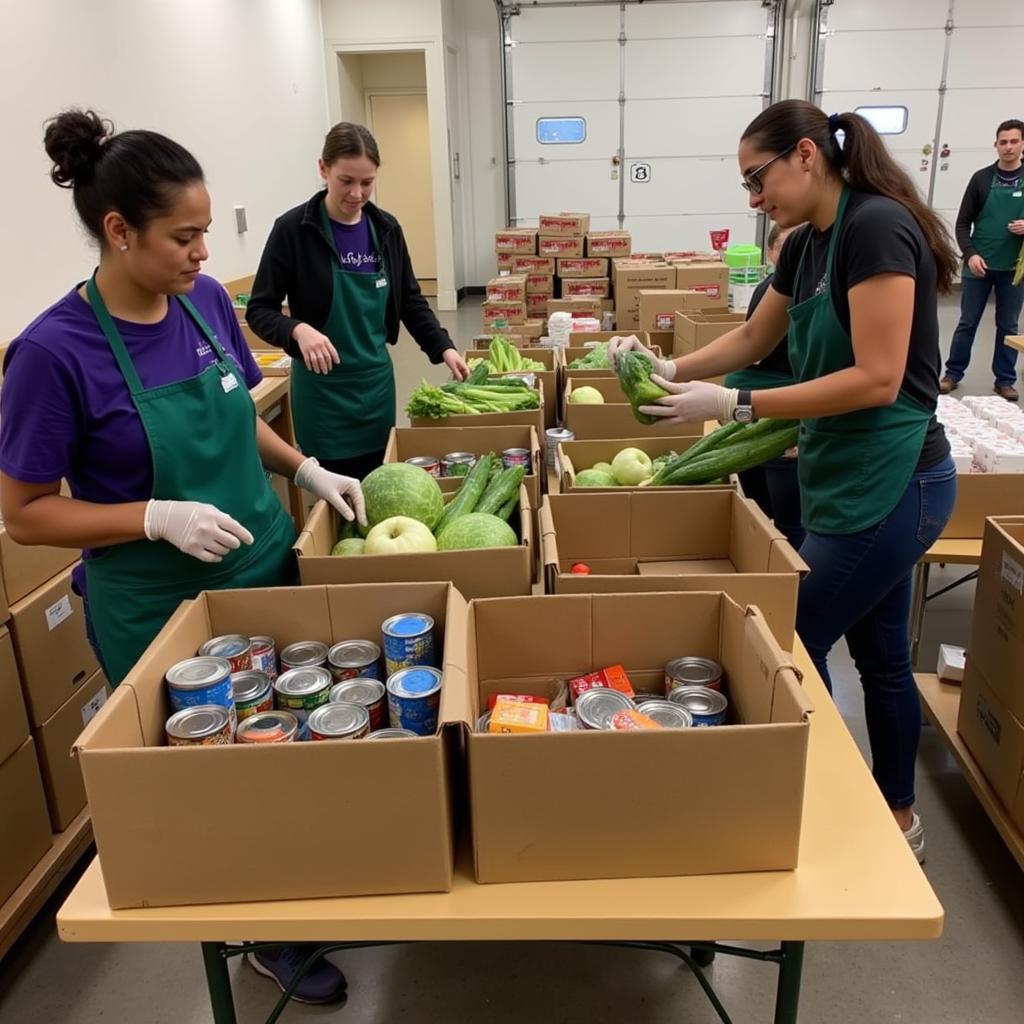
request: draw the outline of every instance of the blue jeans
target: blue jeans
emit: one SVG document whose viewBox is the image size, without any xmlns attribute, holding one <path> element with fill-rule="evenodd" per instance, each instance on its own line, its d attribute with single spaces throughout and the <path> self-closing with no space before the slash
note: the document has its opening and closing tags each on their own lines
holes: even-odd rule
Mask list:
<svg viewBox="0 0 1024 1024">
<path fill-rule="evenodd" d="M 906 808 L 914 803 L 914 768 L 921 727 L 921 710 L 911 668 L 908 632 L 913 567 L 938 537 L 950 517 L 956 493 L 956 472 L 951 457 L 936 466 L 915 474 L 896 507 L 883 520 L 868 529 L 848 535 L 822 535 L 810 531 L 799 552 L 811 570 L 800 586 L 796 629 L 831 693 L 827 657 L 832 647 L 844 634 L 861 679 L 874 777 L 890 808 Z"/>
<path fill-rule="evenodd" d="M 783 534 L 794 548 L 799 549 L 804 540 L 805 532 L 802 521 L 797 459 L 777 458 L 751 469 L 738 473 L 745 496 L 753 500 Z"/>
<path fill-rule="evenodd" d="M 990 292 L 994 289 L 996 333 L 992 364 L 993 375 L 997 386 L 1011 386 L 1015 384 L 1017 351 L 1004 344 L 1004 337 L 1018 334 L 1018 323 L 1024 301 L 1024 284 L 1016 286 L 1012 285 L 1013 271 L 990 271 L 981 278 L 964 276 L 961 285 L 961 317 L 952 340 L 950 355 L 946 365 L 945 375 L 958 383 L 963 378 L 969 363 L 976 332 L 984 313 Z"/>
</svg>

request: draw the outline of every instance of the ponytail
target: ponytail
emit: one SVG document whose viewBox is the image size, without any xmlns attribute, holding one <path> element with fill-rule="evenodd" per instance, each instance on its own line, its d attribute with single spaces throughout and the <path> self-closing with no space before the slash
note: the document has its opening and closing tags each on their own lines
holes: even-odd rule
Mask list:
<svg viewBox="0 0 1024 1024">
<path fill-rule="evenodd" d="M 842 177 L 854 190 L 887 197 L 903 205 L 913 216 L 934 256 L 939 292 L 949 293 L 959 266 L 959 259 L 944 221 L 925 202 L 908 173 L 892 158 L 878 133 L 866 119 L 855 113 L 849 112 L 828 116 L 817 106 L 802 100 L 787 100 L 771 105 L 751 122 L 743 134 L 742 139 L 754 139 L 759 147 L 767 151 L 781 152 L 804 137 L 815 143 L 833 173 Z M 845 136 L 841 147 L 835 135 L 840 129 Z"/>
</svg>

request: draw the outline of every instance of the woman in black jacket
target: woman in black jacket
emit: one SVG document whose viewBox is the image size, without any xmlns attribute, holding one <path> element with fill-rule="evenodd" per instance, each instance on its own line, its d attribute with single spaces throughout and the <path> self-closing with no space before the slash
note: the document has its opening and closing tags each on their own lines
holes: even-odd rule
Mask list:
<svg viewBox="0 0 1024 1024">
<path fill-rule="evenodd" d="M 434 364 L 445 363 L 457 379 L 466 379 L 468 368 L 421 293 L 398 220 L 369 201 L 381 161 L 376 141 L 366 127 L 345 122 L 334 126 L 326 137 L 318 168 L 327 188 L 276 219 L 256 275 L 245 319 L 257 335 L 292 355 L 292 410 L 298 446 L 331 471 L 360 478 L 381 463 L 390 428 L 395 425 L 395 380 L 387 344 L 396 344 L 401 322 Z M 287 297 L 290 316 L 281 312 Z"/>
</svg>

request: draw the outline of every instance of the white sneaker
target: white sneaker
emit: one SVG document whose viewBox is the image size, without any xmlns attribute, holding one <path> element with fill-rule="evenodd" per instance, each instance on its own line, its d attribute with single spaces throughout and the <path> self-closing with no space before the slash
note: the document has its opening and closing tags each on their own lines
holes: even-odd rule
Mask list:
<svg viewBox="0 0 1024 1024">
<path fill-rule="evenodd" d="M 923 825 L 920 818 L 917 813 L 913 813 L 911 825 L 902 832 L 916 858 L 919 864 L 923 864 L 925 857 L 925 846 Z"/>
</svg>

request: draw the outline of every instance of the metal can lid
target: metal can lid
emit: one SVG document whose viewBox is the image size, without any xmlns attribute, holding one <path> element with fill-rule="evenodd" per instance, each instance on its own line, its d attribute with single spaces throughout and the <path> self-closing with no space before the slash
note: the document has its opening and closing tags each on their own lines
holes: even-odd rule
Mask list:
<svg viewBox="0 0 1024 1024">
<path fill-rule="evenodd" d="M 398 728 L 384 728 L 371 733 L 365 738 L 373 740 L 401 738 L 418 738 L 418 734 L 406 729 Z"/>
<path fill-rule="evenodd" d="M 280 653 L 281 662 L 291 668 L 296 668 L 321 665 L 325 662 L 328 651 L 327 645 L 318 641 L 299 641 L 285 647 Z"/>
<path fill-rule="evenodd" d="M 231 675 L 231 664 L 225 657 L 197 656 L 179 662 L 171 666 L 165 674 L 165 680 L 170 687 L 181 690 L 201 689 L 218 684 Z"/>
<path fill-rule="evenodd" d="M 438 458 L 431 456 L 414 456 L 404 460 L 406 463 L 418 466 L 435 465 L 438 463 Z"/>
<path fill-rule="evenodd" d="M 442 679 L 441 671 L 430 667 L 414 666 L 401 669 L 391 675 L 387 683 L 387 693 L 400 697 L 426 697 L 440 690 Z"/>
<path fill-rule="evenodd" d="M 513 447 L 502 450 L 502 456 L 513 457 L 518 457 L 529 458 L 530 454 L 529 450 L 525 448 L 517 448 Z"/>
<path fill-rule="evenodd" d="M 706 686 L 710 683 L 720 680 L 722 676 L 722 668 L 719 663 L 711 659 L 700 657 L 681 657 L 672 660 L 665 665 L 665 673 L 673 680 L 683 685 Z"/>
<path fill-rule="evenodd" d="M 330 702 L 352 702 L 364 705 L 371 705 L 383 699 L 386 692 L 383 683 L 375 679 L 362 677 L 356 677 L 338 683 L 332 687 L 329 697 Z"/>
<path fill-rule="evenodd" d="M 642 704 L 654 701 L 662 701 L 666 700 L 665 696 L 660 693 L 649 693 L 641 692 L 635 694 L 633 700 L 635 705 L 639 708 Z"/>
<path fill-rule="evenodd" d="M 585 691 L 576 698 L 575 711 L 581 723 L 589 729 L 610 729 L 610 721 L 613 714 L 618 711 L 632 709 L 635 705 L 626 695 L 618 691 L 602 687 Z"/>
<path fill-rule="evenodd" d="M 383 633 L 387 636 L 402 638 L 419 636 L 432 630 L 434 626 L 434 621 L 432 617 L 424 613 L 401 613 L 391 617 L 384 622 L 382 628 Z"/>
<path fill-rule="evenodd" d="M 294 714 L 285 710 L 271 710 L 253 715 L 239 723 L 237 739 L 241 743 L 262 743 L 281 742 L 295 736 L 298 730 L 298 720 Z"/>
<path fill-rule="evenodd" d="M 546 437 L 550 439 L 562 441 L 575 439 L 575 433 L 571 429 L 563 427 L 553 427 L 547 429 L 545 432 Z"/>
<path fill-rule="evenodd" d="M 202 644 L 197 653 L 201 656 L 210 656 L 230 659 L 251 649 L 251 637 L 239 634 L 230 634 L 213 638 Z"/>
<path fill-rule="evenodd" d="M 380 646 L 368 640 L 351 640 L 337 643 L 330 648 L 328 655 L 328 663 L 332 666 L 340 668 L 358 668 L 369 665 L 377 661 L 381 655 Z"/>
<path fill-rule="evenodd" d="M 228 726 L 229 720 L 228 710 L 220 705 L 199 705 L 179 710 L 168 719 L 165 727 L 168 735 L 177 739 L 192 740 L 199 740 L 218 733 Z"/>
<path fill-rule="evenodd" d="M 319 666 L 292 669 L 281 674 L 274 683 L 274 689 L 283 695 L 295 696 L 313 694 L 328 687 L 332 682 L 332 678 L 328 670 Z"/>
<path fill-rule="evenodd" d="M 718 714 L 726 710 L 728 702 L 725 696 L 718 691 L 702 686 L 683 686 L 672 691 L 669 695 L 668 699 L 671 703 L 680 705 L 693 715 L 707 715 Z"/>
<path fill-rule="evenodd" d="M 478 456 L 472 452 L 462 451 L 447 453 L 442 460 L 446 462 L 459 462 L 476 461 Z"/>
<path fill-rule="evenodd" d="M 271 680 L 267 674 L 259 670 L 247 670 L 232 674 L 232 688 L 234 701 L 244 703 L 252 703 L 271 691 Z"/>
<path fill-rule="evenodd" d="M 369 714 L 366 708 L 360 704 L 349 702 L 326 703 L 309 714 L 308 725 L 310 732 L 324 736 L 339 737 L 356 736 L 369 730 Z"/>
<path fill-rule="evenodd" d="M 269 651 L 273 651 L 275 647 L 275 642 L 272 637 L 264 635 L 250 637 L 252 644 L 252 649 L 253 653 L 265 653 Z"/>
<path fill-rule="evenodd" d="M 686 728 L 692 726 L 692 717 L 689 711 L 680 705 L 659 697 L 659 699 L 645 701 L 640 705 L 642 712 L 664 728 Z"/>
</svg>

